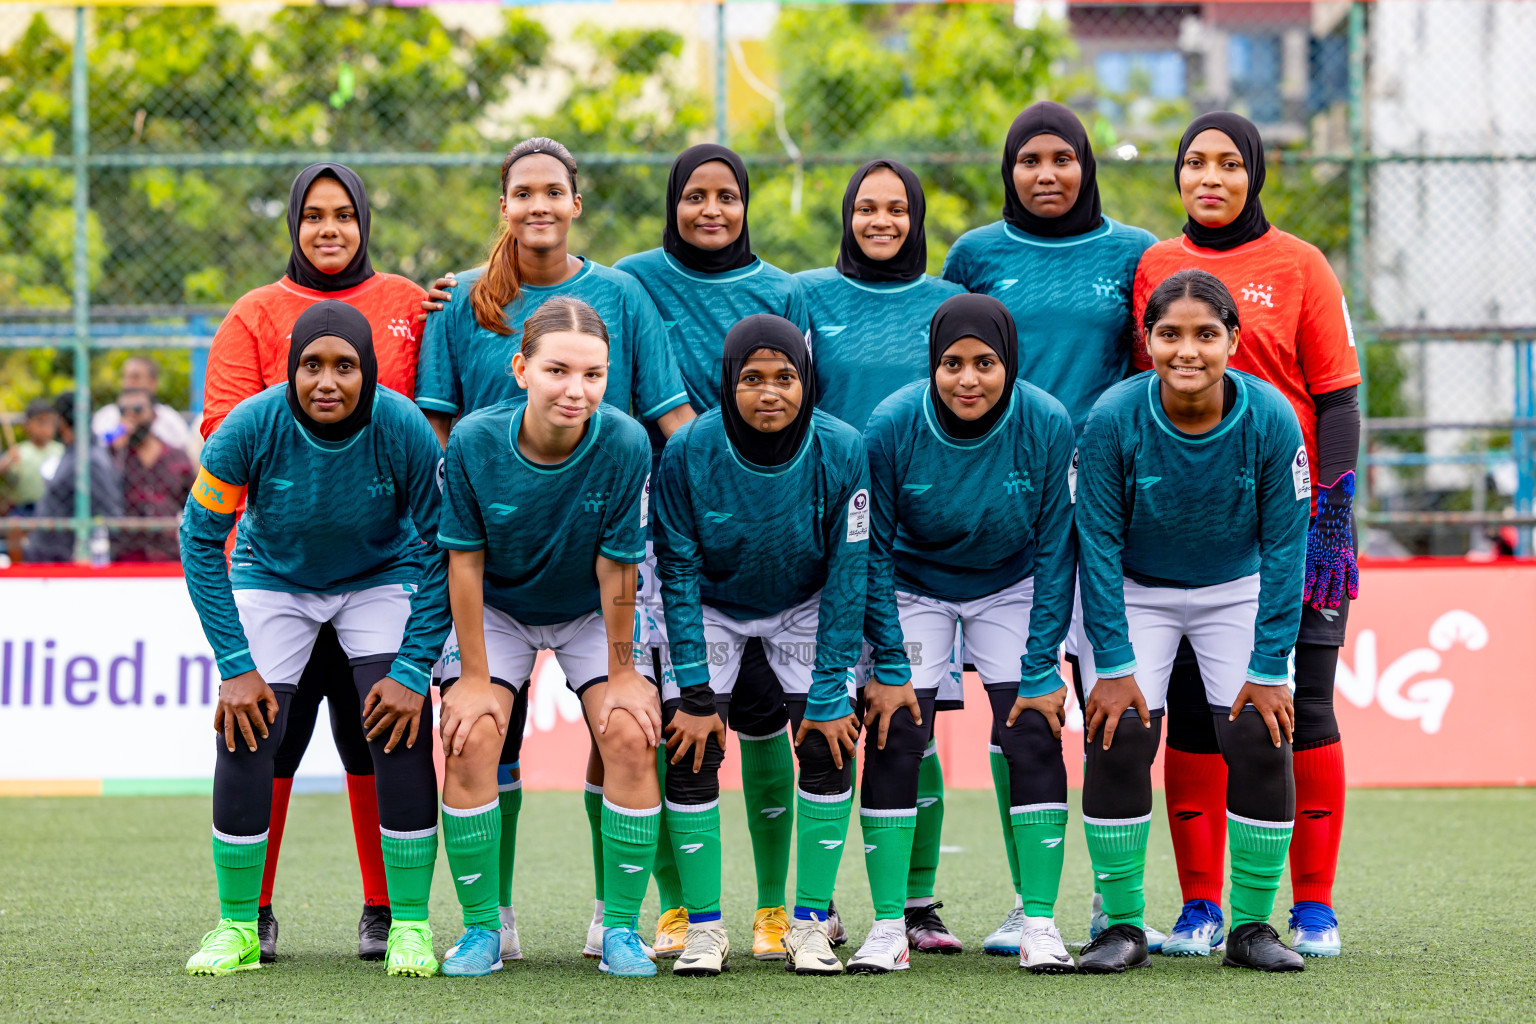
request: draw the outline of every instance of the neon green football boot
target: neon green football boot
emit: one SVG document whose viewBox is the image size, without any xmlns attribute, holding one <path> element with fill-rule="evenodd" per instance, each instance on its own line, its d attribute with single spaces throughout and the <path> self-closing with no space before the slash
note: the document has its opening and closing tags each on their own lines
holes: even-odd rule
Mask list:
<svg viewBox="0 0 1536 1024">
<path fill-rule="evenodd" d="M 433 935 L 426 921 L 397 921 L 392 923 L 389 931 L 386 956 L 387 962 L 387 976 L 430 977 L 437 974 L 439 965 L 433 950 Z"/>
<path fill-rule="evenodd" d="M 240 971 L 260 968 L 260 952 L 256 921 L 233 921 L 226 918 L 220 920 L 217 926 L 202 938 L 200 948 L 187 962 L 186 971 L 192 975 L 224 975 Z"/>
</svg>

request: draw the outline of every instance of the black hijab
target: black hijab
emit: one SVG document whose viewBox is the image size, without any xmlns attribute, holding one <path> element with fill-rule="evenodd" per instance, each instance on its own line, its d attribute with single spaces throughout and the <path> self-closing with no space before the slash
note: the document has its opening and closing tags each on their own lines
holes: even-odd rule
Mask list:
<svg viewBox="0 0 1536 1024">
<path fill-rule="evenodd" d="M 348 167 L 335 163 L 317 163 L 303 169 L 291 184 L 287 212 L 287 222 L 292 247 L 286 273 L 289 279 L 304 287 L 323 292 L 336 292 L 355 287 L 374 275 L 368 254 L 371 219 L 366 192 L 361 178 Z M 300 247 L 299 232 L 305 200 L 312 185 L 320 177 L 329 177 L 337 181 L 349 195 L 355 208 L 360 232 L 359 248 L 343 270 L 335 274 L 322 273 L 304 256 Z"/>
<path fill-rule="evenodd" d="M 287 402 L 295 418 L 311 435 L 322 441 L 337 442 L 347 440 L 370 423 L 377 389 L 378 372 L 370 325 L 361 312 L 339 300 L 323 300 L 312 305 L 298 317 L 292 329 L 287 370 Z M 295 379 L 305 349 L 315 340 L 327 336 L 335 336 L 349 343 L 356 351 L 363 381 L 356 408 L 342 420 L 332 423 L 322 423 L 314 419 L 302 408 L 297 395 Z"/>
<path fill-rule="evenodd" d="M 1008 410 L 1018 373 L 1018 340 L 1015 322 L 1007 309 L 999 300 L 987 295 L 968 293 L 951 297 L 939 306 L 930 323 L 929 351 L 931 400 L 943 432 L 959 441 L 983 437 Z M 940 397 L 935 378 L 940 361 L 951 345 L 964 337 L 975 337 L 990 347 L 1002 362 L 1005 370 L 1005 385 L 997 403 L 977 420 L 965 420 L 954 413 Z"/>
<path fill-rule="evenodd" d="M 1197 246 L 1220 251 L 1229 250 L 1259 238 L 1268 232 L 1270 226 L 1264 214 L 1260 197 L 1266 174 L 1264 148 L 1259 132 L 1251 121 L 1233 112 L 1217 111 L 1201 115 L 1190 124 L 1181 138 L 1175 168 L 1175 187 L 1182 191 L 1180 177 L 1183 164 L 1190 145 L 1199 134 L 1209 129 L 1217 129 L 1229 137 L 1242 157 L 1248 174 L 1248 191 L 1244 208 L 1230 224 L 1215 228 L 1203 226 L 1192 218 L 1187 219 L 1183 229 L 1184 234 Z"/>
<path fill-rule="evenodd" d="M 925 274 L 927 262 L 927 250 L 924 226 L 925 199 L 921 183 L 913 171 L 895 160 L 878 159 L 866 163 L 854 173 L 845 192 L 842 208 L 842 239 L 836 267 L 842 275 L 870 282 L 899 282 L 915 280 Z M 895 255 L 887 260 L 873 260 L 864 253 L 853 233 L 852 216 L 859 189 L 866 176 L 873 171 L 882 168 L 890 170 L 898 176 L 905 187 L 909 211 L 909 232 Z"/>
<path fill-rule="evenodd" d="M 1069 108 L 1053 102 L 1043 101 L 1027 107 L 1012 123 L 1006 137 L 1002 165 L 1004 192 L 1003 218 L 1009 224 L 1032 235 L 1055 238 L 1075 236 L 1097 229 L 1103 222 L 1096 176 L 1096 162 L 1088 135 L 1079 118 Z M 1073 206 L 1057 217 L 1040 217 L 1030 212 L 1017 195 L 1013 174 L 1019 150 L 1031 139 L 1042 134 L 1054 135 L 1066 141 L 1075 153 L 1082 169 L 1079 191 Z"/>
<path fill-rule="evenodd" d="M 676 158 L 669 173 L 666 202 L 666 222 L 663 234 L 663 249 L 690 270 L 704 274 L 722 273 L 749 266 L 755 258 L 752 252 L 746 220 L 749 195 L 748 175 L 744 163 L 738 154 L 726 147 L 714 144 L 702 144 L 688 148 Z M 743 222 L 740 234 L 734 242 L 718 250 L 702 249 L 682 239 L 678 228 L 677 207 L 688 179 L 698 167 L 710 161 L 718 161 L 727 165 L 735 176 L 743 210 Z"/>
<path fill-rule="evenodd" d="M 765 468 L 779 466 L 789 462 L 797 455 L 811 424 L 816 391 L 810 350 L 803 333 L 789 321 L 774 314 L 754 314 L 743 319 L 730 329 L 724 341 L 720 389 L 722 417 L 729 440 L 741 456 L 751 463 Z M 795 368 L 802 382 L 802 399 L 794 420 L 779 432 L 762 432 L 749 425 L 741 414 L 735 396 L 741 368 L 752 354 L 761 348 L 781 352 Z"/>
</svg>

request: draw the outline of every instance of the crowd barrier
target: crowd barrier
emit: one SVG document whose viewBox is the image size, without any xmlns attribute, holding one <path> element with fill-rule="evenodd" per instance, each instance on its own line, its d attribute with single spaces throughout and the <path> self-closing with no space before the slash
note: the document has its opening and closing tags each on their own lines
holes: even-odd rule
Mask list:
<svg viewBox="0 0 1536 1024">
<path fill-rule="evenodd" d="M 210 724 L 219 681 L 177 565 L 158 567 L 16 567 L 0 575 L 0 794 L 143 794 L 208 791 L 215 748 Z M 1336 683 L 1336 708 L 1343 737 L 1348 783 L 1353 786 L 1447 786 L 1524 785 L 1536 778 L 1536 747 L 1525 730 L 1526 700 L 1536 673 L 1536 564 L 1416 560 L 1362 564 L 1360 601 L 1353 607 Z M 547 789 L 580 789 L 588 750 L 580 708 L 551 657 L 536 665 L 522 759 L 525 787 Z M 965 710 L 939 714 L 936 729 L 947 785 L 958 788 L 991 788 L 986 749 L 991 720 L 979 680 L 969 677 Z M 343 774 L 323 714 L 296 784 L 321 789 Z M 1071 785 L 1081 784 L 1082 713 L 1071 698 L 1064 737 Z M 721 777 L 726 786 L 740 785 L 733 739 Z"/>
</svg>

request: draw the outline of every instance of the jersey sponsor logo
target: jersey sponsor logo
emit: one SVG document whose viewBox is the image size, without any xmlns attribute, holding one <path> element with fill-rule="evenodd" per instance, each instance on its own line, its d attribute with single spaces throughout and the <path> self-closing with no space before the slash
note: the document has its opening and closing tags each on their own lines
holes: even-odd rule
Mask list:
<svg viewBox="0 0 1536 1024">
<path fill-rule="evenodd" d="M 445 479 L 446 475 L 445 466 L 445 459 L 440 457 L 437 463 L 435 471 L 435 476 L 436 484 L 440 494 L 444 493 L 445 487 Z"/>
<path fill-rule="evenodd" d="M 643 870 L 642 866 L 622 863 L 617 866 L 627 874 L 633 874 Z"/>
<path fill-rule="evenodd" d="M 1092 287 L 1097 298 L 1109 298 L 1117 300 L 1122 300 L 1124 296 L 1124 286 L 1123 282 L 1115 279 L 1101 276 L 1092 281 Z"/>
<path fill-rule="evenodd" d="M 1248 491 L 1252 491 L 1256 485 L 1250 467 L 1244 467 L 1242 471 L 1234 476 L 1234 481 L 1240 490 Z"/>
<path fill-rule="evenodd" d="M 715 511 L 709 511 L 705 513 L 705 518 L 710 522 L 717 525 L 732 517 L 733 513 L 727 513 Z"/>
<path fill-rule="evenodd" d="M 1069 465 L 1068 474 L 1068 478 L 1069 495 L 1071 503 L 1075 504 L 1079 469 L 1079 451 L 1075 448 Z"/>
<path fill-rule="evenodd" d="M 583 510 L 591 512 L 601 512 L 606 505 L 609 497 L 608 492 L 596 491 L 587 493 L 582 503 Z"/>
<path fill-rule="evenodd" d="M 908 483 L 903 485 L 903 489 L 912 491 L 914 495 L 920 495 L 925 493 L 932 488 L 933 484 L 924 484 Z"/>
<path fill-rule="evenodd" d="M 192 496 L 197 502 L 214 513 L 229 514 L 235 512 L 245 488 L 225 482 L 212 475 L 204 468 L 200 467 L 198 475 L 192 489 Z"/>
<path fill-rule="evenodd" d="M 409 319 L 405 318 L 392 318 L 387 325 L 387 329 L 391 335 L 400 338 L 408 338 L 411 333 L 411 328 Z"/>
<path fill-rule="evenodd" d="M 1138 477 L 1135 482 L 1138 490 L 1146 491 L 1162 479 L 1158 476 Z"/>
<path fill-rule="evenodd" d="M 472 885 L 482 877 L 482 873 L 475 873 L 457 877 L 457 881 L 467 885 Z"/>
<path fill-rule="evenodd" d="M 500 518 L 505 518 L 517 510 L 518 506 L 497 502 L 490 505 L 489 510 L 495 513 Z"/>
<path fill-rule="evenodd" d="M 395 484 L 392 479 L 376 476 L 367 487 L 370 497 L 393 496 L 395 492 Z"/>
<path fill-rule="evenodd" d="M 1017 471 L 1011 471 L 1003 484 L 1006 494 L 1015 495 L 1025 492 L 1035 492 L 1027 472 L 1021 473 Z"/>
<path fill-rule="evenodd" d="M 686 854 L 692 854 L 697 852 L 704 847 L 704 843 L 688 843 L 680 845 L 679 849 Z"/>
<path fill-rule="evenodd" d="M 1251 282 L 1239 290 L 1242 300 L 1269 308 L 1274 308 L 1273 286 Z"/>
<path fill-rule="evenodd" d="M 867 541 L 870 535 L 869 516 L 869 491 L 862 488 L 855 492 L 850 500 L 848 508 L 846 541 L 850 543 Z"/>
<path fill-rule="evenodd" d="M 272 478 L 268 483 L 277 490 L 281 492 L 285 491 L 293 486 L 293 482 L 282 478 Z"/>
<path fill-rule="evenodd" d="M 649 522 L 649 504 L 651 489 L 651 476 L 648 474 L 645 480 L 640 497 L 640 527 L 645 528 Z"/>
<path fill-rule="evenodd" d="M 678 324 L 679 321 L 675 320 L 663 321 L 664 328 L 669 331 Z"/>
<path fill-rule="evenodd" d="M 762 808 L 759 813 L 773 820 L 782 815 L 786 812 L 787 808 L 782 806 Z"/>
<path fill-rule="evenodd" d="M 1008 290 L 1018 283 L 1018 279 L 1002 279 L 997 281 L 994 287 L 994 292 L 1000 292 Z"/>
<path fill-rule="evenodd" d="M 837 840 L 825 839 L 819 841 L 819 845 L 823 846 L 828 851 L 836 849 L 843 844 L 843 840 Z"/>
<path fill-rule="evenodd" d="M 832 338 L 842 333 L 847 329 L 846 325 L 830 325 L 815 329 L 823 338 Z"/>
<path fill-rule="evenodd" d="M 1294 491 L 1294 495 L 1297 500 L 1310 499 L 1311 495 L 1311 485 L 1308 458 L 1305 444 L 1299 446 L 1292 461 L 1292 468 Z"/>
</svg>

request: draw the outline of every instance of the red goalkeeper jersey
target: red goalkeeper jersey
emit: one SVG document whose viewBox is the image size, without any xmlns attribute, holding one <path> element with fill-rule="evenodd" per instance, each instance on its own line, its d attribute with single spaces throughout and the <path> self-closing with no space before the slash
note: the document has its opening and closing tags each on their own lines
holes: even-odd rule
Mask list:
<svg viewBox="0 0 1536 1024">
<path fill-rule="evenodd" d="M 272 385 L 286 382 L 291 329 L 299 316 L 312 304 L 329 298 L 346 302 L 367 317 L 372 330 L 380 383 L 413 399 L 422 327 L 415 319 L 426 292 L 414 282 L 394 274 L 377 273 L 353 289 L 324 293 L 297 285 L 286 276 L 274 283 L 252 290 L 236 302 L 220 325 L 211 346 L 206 376 L 204 415 L 200 430 L 205 439 L 211 436 L 231 409 L 239 402 Z"/>
<path fill-rule="evenodd" d="M 1142 255 L 1134 281 L 1133 309 L 1138 338 L 1132 361 L 1139 371 L 1151 368 L 1142 320 L 1150 295 L 1161 282 L 1182 269 L 1202 269 L 1221 279 L 1237 302 L 1241 331 L 1239 348 L 1229 362 L 1232 368 L 1258 376 L 1278 388 L 1291 404 L 1300 422 L 1310 464 L 1317 466 L 1316 413 L 1311 397 L 1360 384 L 1362 379 L 1346 302 L 1340 284 L 1320 249 L 1273 226 L 1263 237 L 1225 252 L 1200 248 L 1183 236 L 1157 243 Z"/>
</svg>

